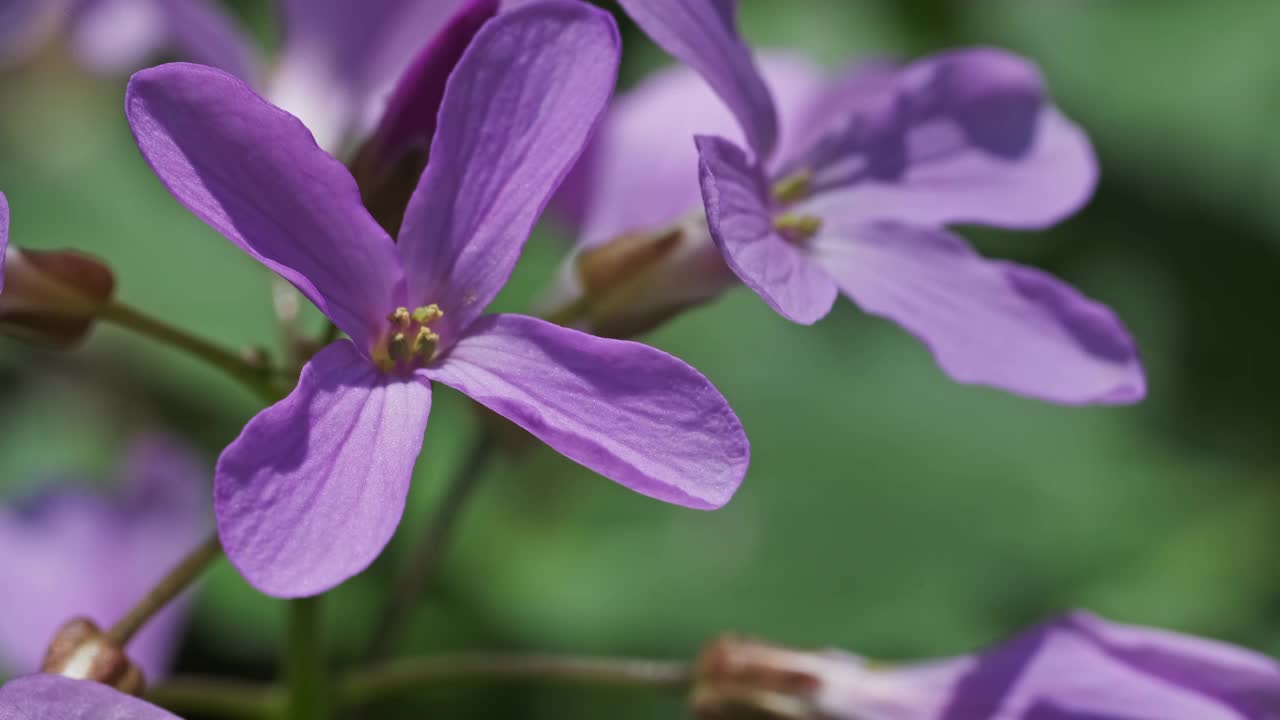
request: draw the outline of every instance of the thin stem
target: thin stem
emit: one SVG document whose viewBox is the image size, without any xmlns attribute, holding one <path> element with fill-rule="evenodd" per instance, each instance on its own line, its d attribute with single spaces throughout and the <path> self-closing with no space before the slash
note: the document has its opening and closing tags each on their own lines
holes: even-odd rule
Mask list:
<svg viewBox="0 0 1280 720">
<path fill-rule="evenodd" d="M 190 715 L 213 716 L 242 720 L 272 720 L 278 716 L 283 705 L 283 694 L 278 687 L 218 678 L 189 677 L 171 679 L 147 691 L 145 698 L 150 702 L 185 717 Z"/>
<path fill-rule="evenodd" d="M 336 680 L 335 698 L 337 707 L 350 708 L 432 687 L 455 685 L 460 682 L 542 682 L 572 685 L 684 690 L 691 684 L 693 673 L 689 662 L 632 658 L 585 657 L 543 655 L 484 654 L 479 653 L 402 659 L 379 663 L 345 673 Z M 265 720 L 278 717 L 289 699 L 289 718 L 321 718 L 325 715 L 301 716 L 291 701 L 294 688 L 211 678 L 177 677 L 151 689 L 146 696 L 149 701 L 178 713 L 202 714 L 245 720 Z"/>
<path fill-rule="evenodd" d="M 284 676 L 287 687 L 287 710 L 284 716 L 290 720 L 323 720 L 329 713 L 328 693 L 324 676 L 325 672 L 321 638 L 321 599 L 317 597 L 290 600 Z"/>
<path fill-rule="evenodd" d="M 185 557 L 122 618 L 107 630 L 106 638 L 122 649 L 146 623 L 193 582 L 222 552 L 218 537 L 214 534 Z"/>
<path fill-rule="evenodd" d="M 456 521 L 482 475 L 496 442 L 493 433 L 482 430 L 481 434 L 472 445 L 458 470 L 452 478 L 425 529 L 410 552 L 409 558 L 394 585 L 385 610 L 370 646 L 369 659 L 376 660 L 388 656 L 393 649 L 393 643 L 399 629 L 407 620 L 417 601 L 430 584 Z"/>
<path fill-rule="evenodd" d="M 688 662 L 622 658 L 566 657 L 543 655 L 518 655 L 474 654 L 388 661 L 350 672 L 340 678 L 338 684 L 339 701 L 343 706 L 361 705 L 399 693 L 436 685 L 452 684 L 461 681 L 504 681 L 517 680 L 553 682 L 578 685 L 683 689 L 693 680 L 691 666 Z"/>
<path fill-rule="evenodd" d="M 232 377 L 242 382 L 271 403 L 279 399 L 281 393 L 271 384 L 269 371 L 250 364 L 235 352 L 228 350 L 117 301 L 111 301 L 102 308 L 100 317 L 125 328 L 187 352 L 222 370 Z"/>
</svg>

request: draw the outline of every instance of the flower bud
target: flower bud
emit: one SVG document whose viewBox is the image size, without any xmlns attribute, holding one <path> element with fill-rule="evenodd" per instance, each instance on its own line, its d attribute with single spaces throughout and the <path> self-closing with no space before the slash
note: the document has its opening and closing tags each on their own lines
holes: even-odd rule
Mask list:
<svg viewBox="0 0 1280 720">
<path fill-rule="evenodd" d="M 397 236 L 408 203 L 425 167 L 448 77 L 477 32 L 499 9 L 499 0 L 469 0 L 460 6 L 436 35 L 414 58 L 402 75 L 373 134 L 359 150 L 350 166 L 360 189 L 363 201 L 370 213 L 393 237 Z"/>
<path fill-rule="evenodd" d="M 625 234 L 604 244 L 583 249 L 572 256 L 562 271 L 552 301 L 563 311 L 551 313 L 552 319 L 571 325 L 582 325 L 592 333 L 606 337 L 629 338 L 654 329 L 681 312 L 711 300 L 738 282 L 712 241 L 704 218 L 698 214 L 663 232 Z"/>
<path fill-rule="evenodd" d="M 825 718 L 817 704 L 818 693 L 822 683 L 821 668 L 814 663 L 811 655 L 772 646 L 744 638 L 726 636 L 715 640 L 704 649 L 697 662 L 692 702 L 696 716 L 705 720 L 817 720 Z"/>
<path fill-rule="evenodd" d="M 110 641 L 93 622 L 85 618 L 74 618 L 61 627 L 46 653 L 40 672 L 102 683 L 127 694 L 140 695 L 144 688 L 144 679 L 141 671 L 128 657 L 123 650 Z"/>
<path fill-rule="evenodd" d="M 73 251 L 45 251 L 23 250 L 10 246 L 5 249 L 0 297 L 0 330 L 8 334 L 61 348 L 71 347 L 84 338 L 102 309 L 111 298 L 114 288 L 114 277 L 109 268 L 99 260 Z"/>
</svg>

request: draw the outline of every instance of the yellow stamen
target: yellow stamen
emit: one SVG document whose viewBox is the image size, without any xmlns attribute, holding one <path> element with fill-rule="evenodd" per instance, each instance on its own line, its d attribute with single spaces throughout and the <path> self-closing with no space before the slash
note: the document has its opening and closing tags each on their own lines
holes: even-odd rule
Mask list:
<svg viewBox="0 0 1280 720">
<path fill-rule="evenodd" d="M 811 215 L 793 214 L 784 214 L 775 218 L 774 229 L 794 241 L 801 241 L 811 239 L 821 228 L 822 222 L 820 218 Z"/>
<path fill-rule="evenodd" d="M 434 352 L 439 340 L 439 335 L 424 327 L 420 327 L 412 345 L 412 352 L 414 356 L 423 360 L 430 360 L 431 356 Z"/>
<path fill-rule="evenodd" d="M 789 203 L 799 201 L 808 195 L 812 180 L 812 174 L 802 169 L 776 182 L 772 189 L 773 196 L 778 202 Z"/>
<path fill-rule="evenodd" d="M 387 344 L 387 352 L 392 361 L 399 362 L 406 360 L 410 355 L 410 349 L 408 341 L 403 332 L 397 332 L 390 337 Z"/>
<path fill-rule="evenodd" d="M 434 303 L 424 307 L 419 307 L 413 311 L 412 318 L 414 322 L 424 325 L 429 323 L 443 316 L 443 311 Z"/>
<path fill-rule="evenodd" d="M 406 307 L 399 307 L 387 316 L 387 320 L 393 325 L 402 328 L 408 328 L 410 321 L 410 313 Z"/>
</svg>

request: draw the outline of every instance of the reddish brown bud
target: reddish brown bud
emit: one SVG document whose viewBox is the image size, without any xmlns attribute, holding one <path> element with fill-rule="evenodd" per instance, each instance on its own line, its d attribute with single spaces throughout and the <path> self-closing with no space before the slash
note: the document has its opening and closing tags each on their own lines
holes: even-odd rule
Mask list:
<svg viewBox="0 0 1280 720">
<path fill-rule="evenodd" d="M 572 258 L 568 272 L 562 273 L 559 295 L 562 310 L 551 314 L 550 319 L 563 324 L 583 326 L 595 334 L 618 338 L 632 337 L 656 328 L 677 314 L 713 299 L 737 281 L 710 238 L 705 221 L 701 216 L 692 216 L 685 221 L 662 232 L 625 234 L 605 244 L 583 250 Z"/>
<path fill-rule="evenodd" d="M 777 647 L 740 637 L 726 636 L 715 640 L 705 647 L 697 662 L 692 702 L 695 715 L 705 720 L 829 720 L 832 716 L 824 714 L 819 704 L 819 692 L 823 679 L 808 654 Z"/>
<path fill-rule="evenodd" d="M 140 669 L 132 663 L 123 650 L 108 640 L 104 633 L 91 621 L 85 618 L 74 618 L 61 627 L 47 651 L 40 672 L 103 683 L 127 694 L 140 695 L 144 688 L 144 678 Z"/>
<path fill-rule="evenodd" d="M 111 298 L 114 288 L 114 277 L 109 268 L 99 260 L 74 251 L 44 251 L 22 250 L 9 245 L 5 252 L 2 288 L 0 292 L 0 331 L 29 340 L 62 348 L 72 347 L 85 337 L 102 309 Z"/>
</svg>

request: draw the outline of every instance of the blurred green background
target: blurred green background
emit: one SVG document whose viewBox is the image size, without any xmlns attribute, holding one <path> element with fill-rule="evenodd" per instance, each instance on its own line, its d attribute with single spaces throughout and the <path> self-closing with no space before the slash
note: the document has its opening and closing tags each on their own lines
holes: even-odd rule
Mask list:
<svg viewBox="0 0 1280 720">
<path fill-rule="evenodd" d="M 543 447 L 494 466 L 454 538 L 439 586 L 418 612 L 403 650 L 521 649 L 687 658 L 711 635 L 732 630 L 800 646 L 835 646 L 887 659 L 967 652 L 1052 612 L 1082 605 L 1117 620 L 1165 626 L 1280 654 L 1280 483 L 1280 332 L 1280 128 L 1279 4 L 1271 0 L 916 1 L 743 0 L 744 32 L 757 45 L 802 48 L 833 64 L 869 54 L 908 57 L 956 44 L 990 43 L 1022 52 L 1040 62 L 1060 105 L 1091 132 L 1103 164 L 1103 185 L 1088 210 L 1046 234 L 970 232 L 983 251 L 1046 267 L 1119 311 L 1141 343 L 1151 382 L 1150 400 L 1135 408 L 1062 408 L 948 382 L 909 336 L 844 304 L 814 329 L 790 325 L 745 290 L 683 317 L 649 339 L 702 369 L 732 401 L 753 441 L 753 468 L 730 506 L 710 515 L 651 502 L 580 469 Z M 122 299 L 229 345 L 274 345 L 267 273 L 180 208 L 153 177 L 134 148 L 121 109 L 125 78 L 92 77 L 51 51 L 32 64 L 0 76 L 0 184 L 13 206 L 12 242 L 33 248 L 74 247 L 102 256 L 116 269 Z M 223 377 L 148 341 L 103 327 L 81 352 L 55 356 L 0 339 L 0 494 L 16 497 L 46 472 L 75 470 L 106 477 L 129 436 L 148 427 L 177 428 L 213 458 L 256 410 L 254 398 Z M 401 534 L 373 569 L 338 589 L 326 606 L 329 641 L 338 658 L 353 655 L 375 622 L 381 593 L 476 426 L 464 401 L 440 389 Z M 251 591 L 224 561 L 201 589 L 179 669 L 268 679 L 282 632 L 283 606 Z M 685 717 L 678 697 L 642 691 L 569 691 L 515 686 L 428 693 L 405 709 L 449 717 L 594 718 Z M 547 229 L 532 241 L 500 307 L 524 309 L 554 271 L 566 244 Z M 626 24 L 624 86 L 667 59 Z M 272 34 L 266 4 L 244 1 L 232 6 L 266 38 Z"/>
</svg>

